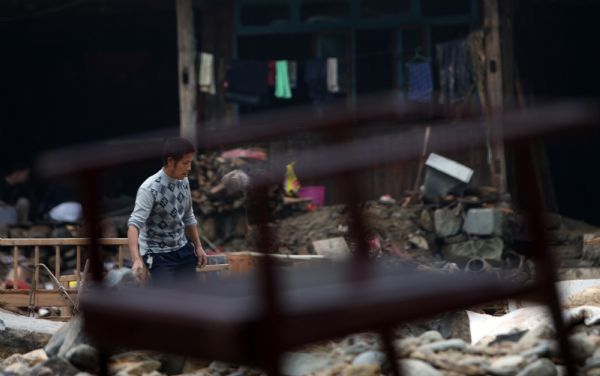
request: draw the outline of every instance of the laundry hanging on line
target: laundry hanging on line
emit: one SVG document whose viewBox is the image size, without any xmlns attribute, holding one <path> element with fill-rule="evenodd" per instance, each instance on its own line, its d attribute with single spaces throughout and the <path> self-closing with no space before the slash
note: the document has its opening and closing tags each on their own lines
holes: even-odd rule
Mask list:
<svg viewBox="0 0 600 376">
<path fill-rule="evenodd" d="M 200 54 L 199 81 L 200 91 L 214 95 L 216 92 L 216 88 L 214 64 L 214 57 L 211 53 L 201 52 Z"/>
<path fill-rule="evenodd" d="M 326 74 L 327 78 L 327 88 L 329 92 L 334 93 L 339 92 L 338 75 L 338 62 L 337 58 L 327 58 L 327 70 Z"/>
<path fill-rule="evenodd" d="M 306 62 L 304 79 L 309 89 L 309 97 L 316 103 L 320 103 L 326 101 L 331 97 L 331 93 L 328 91 L 327 82 L 327 77 L 326 60 L 321 58 L 316 58 Z"/>
<path fill-rule="evenodd" d="M 291 89 L 292 88 L 297 88 L 297 75 L 298 69 L 297 62 L 293 61 L 288 61 L 288 75 Z"/>
<path fill-rule="evenodd" d="M 280 98 L 288 99 L 292 98 L 290 83 L 288 72 L 288 62 L 284 60 L 276 61 L 276 74 L 275 91 L 274 93 L 275 97 Z"/>
<path fill-rule="evenodd" d="M 316 58 L 305 61 L 290 61 L 280 60 L 258 61 L 236 60 L 230 62 L 226 72 L 226 83 L 225 98 L 230 101 L 246 104 L 266 104 L 269 100 L 269 88 L 273 87 L 272 96 L 278 99 L 288 100 L 292 98 L 295 90 L 299 90 L 301 85 L 305 85 L 308 92 L 308 97 L 317 103 L 326 101 L 341 91 L 339 81 L 339 60 L 335 58 Z M 254 78 L 244 78 L 245 74 L 255 74 Z M 302 83 L 298 78 L 301 74 L 303 78 Z M 284 77 L 287 70 L 287 78 Z M 289 87 L 289 95 L 286 93 Z"/>
<path fill-rule="evenodd" d="M 424 103 L 430 103 L 432 99 L 433 91 L 432 66 L 430 61 L 420 61 L 418 62 L 411 62 L 407 63 L 408 73 L 408 89 L 407 98 L 412 101 Z"/>
<path fill-rule="evenodd" d="M 465 39 L 459 39 L 436 45 L 436 52 L 439 68 L 440 94 L 440 103 L 455 103 L 467 97 L 474 89 L 472 74 L 471 58 L 468 45 Z"/>
<path fill-rule="evenodd" d="M 244 60 L 231 61 L 229 68 L 226 73 L 225 86 L 225 98 L 230 101 L 245 104 L 258 105 L 264 102 L 268 94 L 268 67 L 265 62 Z"/>
</svg>

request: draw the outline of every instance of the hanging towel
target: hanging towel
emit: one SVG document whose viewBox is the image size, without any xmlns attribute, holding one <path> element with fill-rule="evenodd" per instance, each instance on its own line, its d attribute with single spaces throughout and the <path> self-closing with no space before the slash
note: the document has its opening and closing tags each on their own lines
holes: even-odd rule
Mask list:
<svg viewBox="0 0 600 376">
<path fill-rule="evenodd" d="M 438 61 L 440 82 L 440 103 L 455 103 L 462 100 L 472 93 L 474 86 L 472 83 L 472 70 L 469 47 L 465 39 L 459 39 L 436 45 L 436 52 Z"/>
<path fill-rule="evenodd" d="M 309 89 L 309 97 L 316 103 L 321 103 L 327 101 L 331 95 L 328 91 L 327 86 L 326 61 L 321 58 L 316 58 L 306 62 L 304 73 L 304 79 Z"/>
<path fill-rule="evenodd" d="M 214 60 L 213 55 L 209 53 L 201 52 L 200 55 L 200 61 L 199 84 L 201 92 L 204 92 L 212 94 L 216 93 L 215 77 L 214 68 Z"/>
<path fill-rule="evenodd" d="M 334 93 L 339 92 L 338 75 L 338 62 L 337 58 L 327 58 L 327 88 L 329 92 Z"/>
<path fill-rule="evenodd" d="M 266 62 L 256 61 L 232 61 L 225 75 L 225 98 L 230 101 L 236 102 L 242 104 L 258 105 L 264 103 L 269 93 L 267 84 L 268 68 Z"/>
<path fill-rule="evenodd" d="M 408 99 L 412 101 L 423 102 L 431 102 L 433 91 L 433 86 L 431 66 L 431 61 L 425 61 L 423 62 L 407 63 L 408 69 Z"/>
<path fill-rule="evenodd" d="M 288 61 L 288 75 L 291 89 L 292 88 L 297 88 L 297 71 L 298 73 L 297 66 L 297 62 L 293 61 Z"/>
<path fill-rule="evenodd" d="M 276 74 L 275 93 L 274 91 L 275 97 L 280 98 L 290 99 L 292 97 L 291 93 L 290 84 L 288 73 L 288 66 L 287 61 L 281 60 L 276 62 Z"/>
</svg>

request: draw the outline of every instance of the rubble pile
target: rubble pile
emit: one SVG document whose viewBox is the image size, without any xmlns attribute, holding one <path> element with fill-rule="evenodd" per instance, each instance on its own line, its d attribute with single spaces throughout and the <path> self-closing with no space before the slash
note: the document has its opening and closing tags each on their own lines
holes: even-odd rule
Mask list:
<svg viewBox="0 0 600 376">
<path fill-rule="evenodd" d="M 543 307 L 533 306 L 519 309 L 501 317 L 477 314 L 493 324 L 477 326 L 471 318 L 473 312 L 441 317 L 421 322 L 401 325 L 394 332 L 393 343 L 398 362 L 404 375 L 413 376 L 429 375 L 433 376 L 484 375 L 509 376 L 552 376 L 565 374 L 556 337 L 551 324 L 550 315 Z M 391 374 L 391 370 L 378 335 L 374 333 L 359 333 L 342 338 L 313 344 L 284 355 L 281 373 L 292 376 L 348 376 L 355 375 L 374 376 Z M 5 354 L 5 359 L 0 358 L 0 374 L 23 375 L 72 375 L 95 374 L 98 370 L 98 353 L 81 331 L 83 322 L 76 317 L 58 329 L 43 348 L 34 348 L 22 353 Z M 131 351 L 123 349 L 116 351 L 109 361 L 109 375 L 147 375 L 214 376 L 235 375 L 263 376 L 263 372 L 258 369 L 215 361 L 182 358 L 149 351 Z M 566 319 L 572 333 L 569 338 L 579 374 L 586 376 L 599 375 L 600 368 L 600 308 L 593 306 L 593 292 L 600 288 L 600 280 L 594 280 L 587 284 L 592 287 L 582 290 L 563 303 Z M 456 324 L 466 325 L 465 330 L 474 334 L 472 339 L 459 338 L 440 328 Z M 116 280 L 115 287 L 130 280 L 125 272 L 110 280 Z M 515 325 L 511 327 L 497 322 L 504 320 Z M 487 326 L 487 334 L 480 331 Z M 575 300 L 581 304 L 574 308 Z M 32 341 L 32 346 L 40 343 Z"/>
<path fill-rule="evenodd" d="M 364 206 L 364 213 L 371 236 L 380 238 L 382 252 L 401 257 L 406 254 L 428 262 L 446 260 L 464 266 L 470 259 L 478 257 L 498 265 L 502 262 L 503 251 L 514 251 L 512 245 L 517 226 L 514 215 L 508 204 L 498 205 L 487 203 L 483 206 L 478 200 L 473 199 L 469 204 L 453 199 L 448 201 L 438 204 L 422 204 L 404 207 L 397 203 L 377 202 L 367 202 Z M 341 236 L 350 237 L 348 233 L 347 216 L 342 205 L 322 207 L 316 210 L 277 221 L 279 248 L 279 253 L 295 253 L 302 254 L 311 253 L 311 243 L 318 240 Z"/>
<path fill-rule="evenodd" d="M 462 187 L 458 193 L 426 187 L 418 199 L 396 200 L 388 196 L 362 204 L 372 259 L 388 264 L 401 263 L 422 270 L 449 273 L 461 272 L 492 273 L 501 278 L 531 279 L 534 269 L 526 257 L 531 245 L 524 216 L 512 207 L 510 197 L 487 187 Z M 469 311 L 452 312 L 421 322 L 402 325 L 394 333 L 394 346 L 404 375 L 469 375 L 524 376 L 565 374 L 548 312 L 544 308 L 513 301 L 493 303 L 489 306 L 471 307 Z M 81 319 L 77 316 L 61 327 L 39 322 L 27 329 L 14 326 L 12 316 L 0 315 L 0 375 L 91 375 L 98 371 L 98 353 L 83 333 Z M 195 209 L 207 248 L 220 248 L 226 251 L 243 251 L 249 248 L 243 196 L 228 194 L 220 182 L 221 176 L 233 169 L 246 166 L 253 158 L 261 160 L 261 153 L 249 158 L 246 150 L 237 150 L 229 154 L 199 154 L 194 174 L 190 178 Z M 282 373 L 288 375 L 374 376 L 392 373 L 378 336 L 372 333 L 361 333 L 305 347 L 285 356 Z M 317 243 L 325 242 L 338 253 L 348 257 L 356 247 L 349 229 L 348 214 L 344 205 L 313 207 L 298 204 L 294 210 L 280 211 L 275 221 L 278 254 L 322 254 Z M 559 261 L 561 279 L 577 279 L 600 275 L 600 269 L 594 267 L 600 264 L 600 231 L 595 227 L 554 214 L 545 215 L 550 251 Z M 179 358 L 153 352 L 120 350 L 109 359 L 110 375 L 196 375 L 219 376 L 263 375 L 262 370 L 219 362 Z M 581 375 L 600 375 L 600 281 L 563 299 L 564 314 L 573 334 L 570 339 Z M 76 227 L 59 229 L 33 225 L 30 229 L 11 229 L 10 237 L 76 237 Z M 116 281 L 114 287 L 134 281 L 129 270 L 112 270 L 106 280 Z M 13 261 L 8 256 L 0 259 L 0 277 L 9 272 Z M 74 262 L 74 256 L 66 254 L 62 262 Z M 39 323 L 45 330 L 34 329 Z M 42 261 L 53 265 L 52 259 Z"/>
<path fill-rule="evenodd" d="M 195 166 L 195 173 L 191 174 L 189 178 L 192 189 L 192 199 L 195 205 L 196 215 L 203 217 L 209 216 L 215 214 L 241 209 L 244 204 L 244 199 L 241 194 L 233 195 L 226 193 L 221 182 L 222 176 L 234 169 L 239 168 L 249 163 L 241 158 L 224 158 L 217 153 L 211 153 L 209 154 L 198 154 Z"/>
</svg>

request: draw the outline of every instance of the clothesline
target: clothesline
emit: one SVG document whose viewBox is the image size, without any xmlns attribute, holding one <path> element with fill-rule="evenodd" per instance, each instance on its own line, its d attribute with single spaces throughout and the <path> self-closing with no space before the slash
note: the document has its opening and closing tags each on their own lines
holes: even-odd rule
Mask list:
<svg viewBox="0 0 600 376">
<path fill-rule="evenodd" d="M 323 101 L 340 91 L 338 76 L 338 57 L 322 58 L 318 57 L 304 60 L 289 60 L 227 59 L 227 68 L 225 80 L 223 84 L 226 90 L 226 98 L 237 102 L 256 105 L 261 103 L 262 99 L 271 95 L 280 99 L 291 99 L 294 90 L 303 82 L 308 88 L 309 97 L 316 102 Z M 460 100 L 469 94 L 473 85 L 470 47 L 464 38 L 448 42 L 437 44 L 435 51 L 439 71 L 441 102 Z M 406 61 L 408 80 L 408 99 L 420 102 L 430 102 L 433 98 L 433 67 L 432 58 L 416 55 L 422 58 Z M 199 83 L 201 91 L 208 93 L 215 94 L 216 85 L 213 55 L 202 51 L 199 55 L 200 61 Z M 299 80 L 299 67 L 303 67 L 304 81 Z M 388 51 L 380 51 L 369 54 L 373 56 L 388 54 Z"/>
<path fill-rule="evenodd" d="M 233 59 L 229 61 L 224 84 L 230 99 L 238 101 L 246 101 L 253 104 L 259 103 L 261 98 L 267 95 L 268 87 L 274 88 L 273 94 L 276 98 L 285 99 L 292 99 L 292 89 L 298 87 L 298 66 L 303 64 L 304 74 L 304 81 L 308 86 L 311 97 L 320 100 L 328 93 L 332 94 L 340 91 L 338 79 L 338 59 L 334 57 L 327 58 L 316 58 L 304 61 L 284 60 L 237 60 Z M 211 94 L 216 94 L 216 85 L 214 55 L 202 51 L 199 55 L 199 85 L 201 91 Z"/>
<path fill-rule="evenodd" d="M 218 59 L 228 63 L 232 61 L 244 60 L 251 61 L 262 61 L 266 62 L 271 61 L 282 61 L 282 60 L 295 62 L 300 65 L 305 64 L 310 61 L 316 59 L 327 59 L 327 57 L 318 57 L 301 59 L 287 58 L 260 59 L 244 59 L 225 57 L 214 57 L 214 54 L 206 52 L 202 52 L 199 54 L 205 53 L 213 56 L 213 59 Z M 354 57 L 358 59 L 365 58 L 388 55 L 397 55 L 394 57 L 405 56 L 410 55 L 411 56 L 415 53 L 408 50 L 403 50 L 400 54 L 396 54 L 394 50 L 385 50 L 383 51 L 355 54 Z M 334 57 L 340 61 L 344 61 L 344 58 L 338 57 Z"/>
</svg>

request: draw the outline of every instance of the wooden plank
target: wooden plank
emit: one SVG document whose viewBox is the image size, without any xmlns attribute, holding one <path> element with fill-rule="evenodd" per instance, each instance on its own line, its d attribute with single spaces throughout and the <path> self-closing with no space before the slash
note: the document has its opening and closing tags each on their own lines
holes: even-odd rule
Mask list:
<svg viewBox="0 0 600 376">
<path fill-rule="evenodd" d="M 265 256 L 264 254 L 257 252 L 234 252 L 232 253 L 227 253 L 227 258 L 230 269 L 233 274 L 244 274 L 255 270 L 260 258 Z M 268 256 L 274 259 L 278 266 L 295 266 L 301 263 L 303 264 L 307 264 L 312 261 L 324 261 L 328 259 L 321 255 L 295 255 L 271 254 Z"/>
<path fill-rule="evenodd" d="M 118 246 L 118 260 L 117 264 L 119 268 L 122 268 L 123 266 L 123 251 L 122 246 Z"/>
<path fill-rule="evenodd" d="M 216 265 L 207 265 L 202 268 L 197 268 L 196 271 L 199 272 L 203 273 L 204 272 L 211 272 L 225 270 L 227 270 L 231 267 L 227 264 L 218 264 Z"/>
<path fill-rule="evenodd" d="M 0 246 L 45 246 L 68 245 L 72 246 L 81 245 L 87 245 L 91 242 L 89 238 L 35 238 L 37 239 L 29 238 L 20 238 L 18 239 L 0 239 Z M 127 238 L 102 238 L 98 240 L 100 245 L 127 245 Z"/>
<path fill-rule="evenodd" d="M 61 268 L 60 250 L 60 246 L 56 245 L 55 248 L 55 268 L 54 273 L 56 278 L 60 278 Z"/>
<path fill-rule="evenodd" d="M 17 307 L 27 307 L 29 304 L 29 290 L 20 290 L 16 291 L 10 290 L 0 290 L 0 306 Z M 35 305 L 39 307 L 64 306 L 69 304 L 61 293 L 57 291 L 40 290 L 36 292 Z M 66 290 L 69 292 L 69 296 L 75 301 L 77 297 L 77 290 L 71 290 L 73 291 Z"/>
<path fill-rule="evenodd" d="M 276 254 L 271 254 L 268 256 L 275 258 L 282 259 L 303 260 L 307 260 L 324 259 L 325 257 L 321 255 L 308 255 Z M 257 252 L 243 251 L 245 252 L 232 252 L 226 254 L 229 260 L 230 256 L 236 257 L 240 256 L 253 257 L 263 257 L 264 255 L 263 253 Z"/>
<path fill-rule="evenodd" d="M 197 113 L 196 86 L 197 80 L 195 66 L 195 59 L 196 53 L 194 31 L 193 9 L 191 0 L 176 0 L 177 37 L 178 47 L 179 96 L 180 106 L 180 132 L 181 136 L 188 139 L 195 145 L 197 132 Z"/>
<path fill-rule="evenodd" d="M 64 282 L 77 281 L 77 275 L 75 274 L 72 274 L 68 275 L 63 275 L 59 277 L 58 276 L 58 280 L 61 282 Z"/>
<path fill-rule="evenodd" d="M 19 266 L 18 262 L 19 258 L 19 250 L 17 246 L 14 246 L 13 249 L 13 288 L 15 291 L 18 287 L 18 283 L 17 282 L 19 279 Z"/>
</svg>

